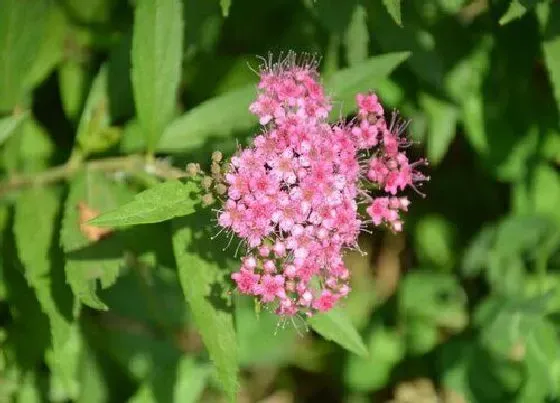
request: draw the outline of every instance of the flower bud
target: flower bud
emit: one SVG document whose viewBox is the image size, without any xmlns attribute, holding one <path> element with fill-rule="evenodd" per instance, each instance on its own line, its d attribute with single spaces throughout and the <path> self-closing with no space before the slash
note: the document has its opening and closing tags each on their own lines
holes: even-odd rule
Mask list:
<svg viewBox="0 0 560 403">
<path fill-rule="evenodd" d="M 211 166 L 211 173 L 214 175 L 220 175 L 221 173 L 221 168 L 219 164 L 215 162 L 213 162 Z"/>
<path fill-rule="evenodd" d="M 212 154 L 212 162 L 217 163 L 219 163 L 222 159 L 222 153 L 219 151 L 214 151 Z"/>
<path fill-rule="evenodd" d="M 186 167 L 186 171 L 189 176 L 193 177 L 200 173 L 200 165 L 197 163 L 188 163 Z"/>
<path fill-rule="evenodd" d="M 214 203 L 214 197 L 209 193 L 205 194 L 204 194 L 201 199 L 203 206 L 208 206 Z"/>
<path fill-rule="evenodd" d="M 208 191 L 212 184 L 213 180 L 213 178 L 209 176 L 205 176 L 202 180 L 201 185 L 202 183 L 203 188 L 207 191 Z"/>
<path fill-rule="evenodd" d="M 215 186 L 215 188 L 216 192 L 220 195 L 224 195 L 227 191 L 227 186 L 221 183 L 220 183 Z"/>
</svg>

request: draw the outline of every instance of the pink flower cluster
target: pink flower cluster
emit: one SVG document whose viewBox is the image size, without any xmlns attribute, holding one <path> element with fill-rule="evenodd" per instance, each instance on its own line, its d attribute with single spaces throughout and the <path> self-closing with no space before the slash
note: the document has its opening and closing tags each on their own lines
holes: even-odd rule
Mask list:
<svg viewBox="0 0 560 403">
<path fill-rule="evenodd" d="M 226 175 L 227 197 L 217 219 L 221 227 L 231 231 L 247 243 L 248 251 L 239 270 L 232 277 L 241 293 L 256 296 L 263 303 L 273 307 L 278 315 L 304 314 L 309 316 L 318 311 L 327 311 L 349 293 L 349 272 L 342 259 L 344 250 L 357 247 L 357 240 L 361 227 L 370 221 L 377 225 L 385 224 L 397 232 L 401 229 L 400 211 L 406 211 L 409 201 L 404 197 L 382 195 L 387 192 L 392 195 L 426 178 L 415 170 L 401 150 L 407 143 L 402 134 L 403 125 L 397 123 L 395 118 L 389 127 L 385 121 L 383 108 L 374 94 L 357 94 L 359 117 L 349 124 L 328 124 L 331 103 L 320 83 L 315 62 L 307 60 L 297 63 L 294 54 L 281 61 L 267 64 L 262 69 L 257 100 L 250 106 L 250 111 L 259 117 L 260 124 L 264 126 L 263 134 L 257 136 L 252 146 L 242 150 L 232 157 Z M 370 220 L 361 220 L 358 205 L 361 200 L 367 200 Z"/>
</svg>

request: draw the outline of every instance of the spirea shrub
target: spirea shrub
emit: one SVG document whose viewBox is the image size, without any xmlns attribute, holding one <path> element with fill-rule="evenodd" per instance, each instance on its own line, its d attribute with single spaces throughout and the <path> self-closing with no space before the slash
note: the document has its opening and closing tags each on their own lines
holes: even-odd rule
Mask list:
<svg viewBox="0 0 560 403">
<path fill-rule="evenodd" d="M 257 97 L 248 109 L 259 118 L 262 132 L 255 137 L 250 146 L 239 150 L 226 165 L 224 175 L 215 178 L 222 181 L 223 204 L 218 216 L 219 227 L 240 238 L 248 250 L 241 260 L 241 268 L 231 276 L 240 293 L 255 296 L 261 303 L 273 308 L 277 314 L 289 316 L 299 314 L 310 316 L 317 312 L 326 312 L 350 292 L 350 273 L 343 260 L 344 251 L 357 248 L 359 232 L 370 225 L 386 227 L 395 232 L 401 231 L 410 200 L 402 193 L 410 188 L 416 190 L 428 178 L 416 168 L 427 163 L 425 159 L 410 163 L 405 150 L 411 144 L 404 134 L 407 124 L 394 113 L 387 120 L 385 110 L 374 92 L 356 94 L 357 116 L 348 122 L 341 120 L 333 124 L 329 123 L 329 115 L 333 112 L 333 103 L 321 84 L 316 62 L 310 57 L 297 58 L 294 52 L 275 62 L 270 59 L 261 66 Z"/>
</svg>

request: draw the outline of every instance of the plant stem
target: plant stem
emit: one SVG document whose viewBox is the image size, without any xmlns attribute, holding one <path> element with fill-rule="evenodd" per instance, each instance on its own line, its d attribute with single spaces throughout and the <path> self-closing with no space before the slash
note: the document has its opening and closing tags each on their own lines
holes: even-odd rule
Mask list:
<svg viewBox="0 0 560 403">
<path fill-rule="evenodd" d="M 130 173 L 147 172 L 155 176 L 168 179 L 174 179 L 187 176 L 186 172 L 173 167 L 164 161 L 154 160 L 148 165 L 144 156 L 140 155 L 129 155 L 131 156 L 113 157 L 100 159 L 82 163 L 78 163 L 71 161 L 65 164 L 51 168 L 42 172 L 34 174 L 19 174 L 13 175 L 6 180 L 0 182 L 0 197 L 7 193 L 27 186 L 42 185 L 46 185 L 67 179 L 81 170 L 86 170 L 104 172 L 120 172 Z"/>
</svg>

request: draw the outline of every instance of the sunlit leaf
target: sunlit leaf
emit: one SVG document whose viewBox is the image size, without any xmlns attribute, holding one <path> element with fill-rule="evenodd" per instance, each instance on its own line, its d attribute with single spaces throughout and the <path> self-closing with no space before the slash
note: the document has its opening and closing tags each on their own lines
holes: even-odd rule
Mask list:
<svg viewBox="0 0 560 403">
<path fill-rule="evenodd" d="M 231 5 L 232 0 L 220 0 L 220 6 L 222 10 L 222 14 L 225 18 L 226 17 L 229 15 L 229 12 Z"/>
<path fill-rule="evenodd" d="M 454 138 L 456 133 L 456 127 L 458 116 L 458 111 L 456 107 L 450 103 L 427 94 L 422 95 L 420 102 L 428 117 L 429 122 L 428 135 L 428 158 L 431 163 L 437 164 L 442 160 Z"/>
<path fill-rule="evenodd" d="M 369 33 L 367 23 L 367 11 L 362 5 L 357 4 L 354 9 L 345 37 L 345 42 L 347 50 L 347 59 L 350 67 L 367 59 L 369 51 L 368 52 L 369 40 Z"/>
<path fill-rule="evenodd" d="M 0 145 L 5 141 L 13 134 L 14 134 L 27 117 L 27 114 L 19 113 L 19 114 L 11 116 L 0 118 Z"/>
<path fill-rule="evenodd" d="M 363 341 L 360 335 L 344 312 L 339 309 L 335 308 L 330 311 L 325 313 L 319 313 L 308 319 L 308 321 L 314 331 L 321 335 L 326 339 L 334 342 L 357 355 L 364 357 L 368 357 L 368 350 Z"/>
<path fill-rule="evenodd" d="M 143 130 L 149 151 L 153 151 L 165 128 L 172 118 L 174 113 L 177 92 L 180 80 L 183 45 L 183 37 L 182 2 L 178 0 L 140 0 L 136 2 L 132 48 L 132 84 L 138 120 Z"/>
<path fill-rule="evenodd" d="M 221 269 L 216 260 L 219 253 L 208 232 L 208 215 L 199 213 L 173 220 L 173 246 L 181 284 L 195 323 L 217 371 L 218 377 L 225 392 L 231 401 L 235 401 L 238 390 L 238 370 L 237 343 L 233 318 L 233 310 L 229 297 L 224 293 L 222 276 L 228 276 Z"/>
<path fill-rule="evenodd" d="M 59 198 L 57 193 L 49 189 L 39 188 L 33 188 L 20 195 L 16 206 L 14 228 L 16 243 L 19 255 L 25 268 L 25 278 L 34 291 L 43 311 L 49 318 L 52 337 L 52 352 L 47 359 L 53 371 L 53 376 L 60 380 L 61 389 L 60 393 L 63 399 L 75 398 L 78 392 L 77 367 L 81 341 L 77 328 L 77 324 L 71 322 L 67 316 L 71 309 L 72 303 L 69 290 L 55 288 L 64 284 L 51 285 L 56 281 L 54 271 L 61 268 L 52 267 L 49 252 L 52 244 L 56 226 L 56 219 L 59 207 Z M 59 306 L 62 302 L 66 306 Z"/>
<path fill-rule="evenodd" d="M 257 120 L 249 111 L 249 106 L 256 94 L 256 88 L 253 84 L 224 94 L 211 99 L 192 109 L 173 121 L 167 128 L 158 145 L 158 149 L 162 151 L 172 151 L 193 149 L 202 145 L 212 136 L 221 137 L 229 136 L 237 131 L 246 130 L 257 125 Z"/>
<path fill-rule="evenodd" d="M 0 60 L 0 111 L 7 111 L 12 109 L 22 98 L 26 89 L 27 76 L 35 61 L 42 42 L 48 11 L 49 3 L 45 0 L 38 0 L 30 3 L 17 0 L 0 0 L 0 46 L 1 51 Z"/>
<path fill-rule="evenodd" d="M 560 114 L 560 5 L 556 2 L 550 2 L 550 4 L 544 2 L 538 5 L 537 9 L 537 14 L 541 31 L 542 40 L 541 45 L 542 47 L 550 81 L 552 85 L 554 95 L 557 104 L 557 108 Z"/>
<path fill-rule="evenodd" d="M 401 0 L 383 0 L 383 4 L 384 4 L 388 12 L 396 23 L 401 26 L 402 26 L 401 14 Z"/>
<path fill-rule="evenodd" d="M 71 120 L 77 119 L 84 102 L 90 80 L 86 66 L 80 61 L 69 59 L 60 64 L 58 70 L 58 80 L 62 106 L 66 116 Z"/>
<path fill-rule="evenodd" d="M 157 185 L 136 195 L 133 201 L 121 206 L 114 210 L 109 211 L 90 221 L 91 225 L 102 227 L 120 227 L 141 224 L 155 223 L 190 214 L 195 211 L 195 204 L 199 201 L 194 197 L 198 190 L 197 184 L 190 182 L 185 184 L 177 180 L 172 180 Z"/>
<path fill-rule="evenodd" d="M 529 10 L 535 6 L 540 0 L 511 0 L 507 10 L 502 16 L 499 21 L 500 25 L 504 25 L 512 21 L 521 17 Z"/>
<path fill-rule="evenodd" d="M 102 212 L 114 209 L 126 202 L 132 197 L 126 188 L 115 183 L 101 173 L 83 172 L 74 178 L 70 186 L 69 194 L 65 205 L 60 238 L 61 245 L 66 254 L 65 270 L 67 279 L 78 302 L 82 303 L 97 309 L 108 309 L 96 294 L 98 279 L 103 287 L 108 287 L 116 281 L 124 253 L 122 249 L 116 252 L 112 251 L 117 245 L 113 245 L 110 238 L 97 243 L 87 238 L 80 228 L 79 203 L 85 203 L 92 208 Z M 81 255 L 75 252 L 82 251 Z"/>
</svg>

